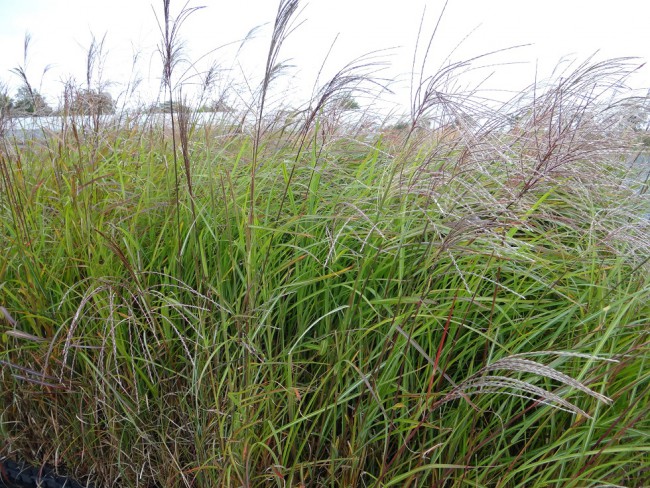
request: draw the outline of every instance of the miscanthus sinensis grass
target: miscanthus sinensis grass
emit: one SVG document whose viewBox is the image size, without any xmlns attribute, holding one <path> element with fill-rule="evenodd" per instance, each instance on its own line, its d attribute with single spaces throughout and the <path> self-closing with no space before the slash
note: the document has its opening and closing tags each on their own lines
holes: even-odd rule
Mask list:
<svg viewBox="0 0 650 488">
<path fill-rule="evenodd" d="M 300 126 L 192 125 L 191 114 L 179 114 L 174 136 L 161 125 L 138 118 L 82 131 L 72 116 L 61 132 L 20 140 L 5 133 L 1 148 L 0 303 L 2 310 L 0 425 L 6 442 L 2 452 L 33 460 L 62 463 L 104 486 L 417 486 L 642 486 L 650 476 L 648 326 L 650 295 L 647 184 L 625 163 L 638 147 L 639 136 L 621 121 L 621 106 L 604 103 L 597 90 L 627 69 L 624 61 L 581 65 L 572 75 L 540 91 L 523 93 L 517 104 L 471 117 L 480 104 L 469 95 L 447 98 L 426 89 L 408 124 L 364 130 L 335 123 L 340 111 L 326 108 L 346 79 L 338 78 Z M 424 128 L 419 117 L 443 107 L 431 128 Z"/>
</svg>

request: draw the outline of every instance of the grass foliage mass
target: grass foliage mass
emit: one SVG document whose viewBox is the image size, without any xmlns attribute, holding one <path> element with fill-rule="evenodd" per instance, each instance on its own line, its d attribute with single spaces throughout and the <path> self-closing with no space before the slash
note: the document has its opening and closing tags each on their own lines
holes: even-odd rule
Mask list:
<svg viewBox="0 0 650 488">
<path fill-rule="evenodd" d="M 344 68 L 319 91 L 296 122 L 284 123 L 265 97 L 279 71 L 278 51 L 291 29 L 298 2 L 281 1 L 263 80 L 248 106 L 255 123 L 201 122 L 183 105 L 174 79 L 176 37 L 188 10 L 174 22 L 167 6 L 160 18 L 168 107 L 180 107 L 164 125 L 152 116 L 91 117 L 65 116 L 62 130 L 21 138 L 5 131 L 0 142 L 0 430 L 7 443 L 2 453 L 63 465 L 103 486 L 179 487 L 256 486 L 398 487 L 641 486 L 650 480 L 648 320 L 650 312 L 648 185 L 628 161 L 642 145 L 623 115 L 629 99 L 609 97 L 632 67 L 628 59 L 585 63 L 548 85 L 536 85 L 494 109 L 472 93 L 456 91 L 448 81 L 467 65 L 459 62 L 415 83 L 411 115 L 398 125 L 366 124 L 369 114 L 350 124 L 340 100 L 374 83 L 365 74 L 375 65 L 363 59 Z"/>
</svg>

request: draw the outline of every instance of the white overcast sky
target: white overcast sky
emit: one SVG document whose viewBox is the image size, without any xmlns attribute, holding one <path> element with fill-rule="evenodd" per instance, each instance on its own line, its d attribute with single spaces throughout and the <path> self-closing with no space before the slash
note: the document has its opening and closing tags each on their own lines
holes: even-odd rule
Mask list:
<svg viewBox="0 0 650 488">
<path fill-rule="evenodd" d="M 459 44 L 451 59 L 457 61 L 499 49 L 524 44 L 530 45 L 489 58 L 481 64 L 518 63 L 513 66 L 494 66 L 474 75 L 475 81 L 495 71 L 487 86 L 497 89 L 518 90 L 534 81 L 536 70 L 541 78 L 548 76 L 561 59 L 566 56 L 583 60 L 597 52 L 597 59 L 616 57 L 639 57 L 639 64 L 650 60 L 650 0 L 450 0 L 433 44 L 430 69 L 434 71 Z M 55 105 L 65 80 L 72 76 L 79 82 L 85 81 L 85 54 L 93 33 L 97 39 L 106 34 L 103 80 L 113 82 L 108 89 L 117 97 L 131 77 L 143 78 L 141 97 L 154 97 L 160 78 L 160 63 L 156 49 L 159 33 L 154 14 L 162 12 L 162 0 L 0 0 L 0 78 L 14 94 L 19 81 L 9 70 L 23 63 L 23 41 L 26 31 L 32 36 L 27 68 L 31 82 Z M 295 66 L 297 94 L 309 91 L 332 42 L 337 39 L 326 65 L 330 73 L 354 58 L 370 51 L 396 47 L 385 54 L 392 65 L 381 76 L 407 80 L 421 16 L 426 5 L 424 42 L 429 37 L 444 4 L 444 0 L 312 0 L 301 2 L 300 20 L 305 21 L 287 41 L 280 56 Z M 244 73 L 253 84 L 261 74 L 272 24 L 279 0 L 190 0 L 189 5 L 206 7 L 190 16 L 181 32 L 189 58 L 202 60 L 195 65 L 202 71 L 214 60 L 234 78 Z M 234 61 L 237 45 L 210 52 L 217 47 L 243 38 L 252 28 L 266 24 Z M 644 67 L 629 81 L 636 89 L 650 88 L 650 69 Z M 178 12 L 186 0 L 172 0 L 172 12 Z M 139 61 L 133 69 L 133 53 L 139 53 Z"/>
</svg>

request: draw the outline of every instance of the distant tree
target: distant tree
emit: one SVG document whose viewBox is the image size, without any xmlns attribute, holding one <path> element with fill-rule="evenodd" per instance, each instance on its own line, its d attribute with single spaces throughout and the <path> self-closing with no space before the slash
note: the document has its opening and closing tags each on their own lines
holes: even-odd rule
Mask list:
<svg viewBox="0 0 650 488">
<path fill-rule="evenodd" d="M 218 99 L 220 100 L 214 100 L 211 105 L 211 109 L 213 112 L 217 112 L 230 113 L 234 112 L 234 109 L 222 99 Z"/>
<path fill-rule="evenodd" d="M 8 96 L 6 92 L 0 92 L 0 117 L 8 116 L 10 112 L 13 107 L 13 99 Z"/>
<path fill-rule="evenodd" d="M 155 103 L 150 106 L 148 111 L 151 113 L 170 113 L 170 101 L 164 101 L 162 102 Z M 192 111 L 191 107 L 181 104 L 177 102 L 174 102 L 173 107 L 176 113 L 180 111 L 188 112 Z"/>
<path fill-rule="evenodd" d="M 350 93 L 346 93 L 337 99 L 337 107 L 345 111 L 354 110 L 358 110 L 360 107 L 359 103 L 356 101 Z"/>
<path fill-rule="evenodd" d="M 150 113 L 163 113 L 165 110 L 165 104 L 161 102 L 162 103 L 153 103 L 146 108 L 146 111 Z"/>
<path fill-rule="evenodd" d="M 15 101 L 13 103 L 13 109 L 17 115 L 24 115 L 28 114 L 37 115 L 48 115 L 52 113 L 52 110 L 43 97 L 38 91 L 32 89 L 27 86 L 23 86 L 18 90 Z"/>
<path fill-rule="evenodd" d="M 396 123 L 390 127 L 391 129 L 399 131 L 403 131 L 409 128 L 410 124 L 406 121 L 405 120 L 401 120 Z"/>
<path fill-rule="evenodd" d="M 101 92 L 94 90 L 83 89 L 74 91 L 67 108 L 69 112 L 74 115 L 94 115 L 115 114 L 115 103 L 109 92 Z"/>
<path fill-rule="evenodd" d="M 199 113 L 206 112 L 219 112 L 230 113 L 234 111 L 230 106 L 220 100 L 217 100 L 201 105 L 198 110 Z"/>
<path fill-rule="evenodd" d="M 224 101 L 221 99 L 217 100 L 214 100 L 208 103 L 201 106 L 198 110 L 198 112 L 213 112 L 230 113 L 234 112 L 234 109 Z"/>
</svg>

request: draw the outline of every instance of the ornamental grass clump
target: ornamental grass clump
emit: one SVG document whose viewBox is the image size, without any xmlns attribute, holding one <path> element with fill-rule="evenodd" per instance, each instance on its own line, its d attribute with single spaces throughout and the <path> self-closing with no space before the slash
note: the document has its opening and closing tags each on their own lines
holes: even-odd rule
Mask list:
<svg viewBox="0 0 650 488">
<path fill-rule="evenodd" d="M 171 20 L 168 1 L 160 21 L 170 128 L 150 117 L 119 116 L 120 124 L 99 123 L 86 135 L 67 117 L 61 130 L 20 140 L 5 131 L 0 142 L 0 332 L 0 428 L 5 441 L 0 454 L 37 463 L 60 464 L 100 486 L 575 486 L 642 486 L 648 478 L 650 417 L 647 326 L 650 313 L 648 183 L 627 162 L 643 145 L 625 115 L 628 101 L 621 81 L 634 70 L 633 60 L 588 61 L 546 84 L 537 83 L 507 103 L 486 105 L 475 93 L 458 90 L 452 80 L 469 65 L 462 62 L 416 82 L 411 113 L 399 127 L 360 122 L 344 127 L 340 99 L 384 87 L 372 74 L 380 67 L 374 57 L 356 60 L 325 83 L 294 126 L 266 116 L 274 111 L 265 97 L 281 67 L 278 51 L 295 22 L 297 1 L 281 1 L 263 79 L 240 125 L 223 118 L 201 126 L 174 80 L 176 35 L 190 10 Z"/>
</svg>

